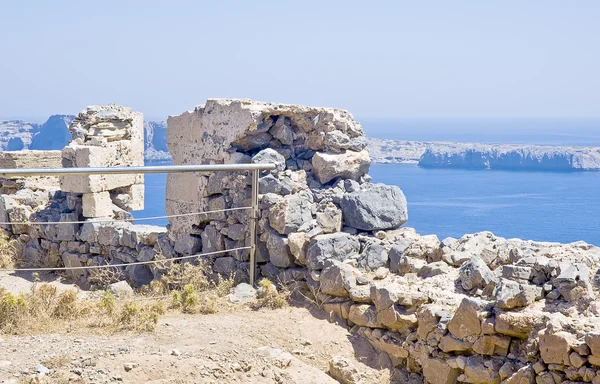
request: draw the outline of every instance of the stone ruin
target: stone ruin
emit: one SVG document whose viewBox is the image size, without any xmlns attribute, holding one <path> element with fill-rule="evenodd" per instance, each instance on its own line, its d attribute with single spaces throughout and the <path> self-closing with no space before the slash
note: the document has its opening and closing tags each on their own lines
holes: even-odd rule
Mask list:
<svg viewBox="0 0 600 384">
<path fill-rule="evenodd" d="M 144 141 L 143 130 L 144 124 L 142 114 L 117 105 L 110 105 L 106 107 L 93 106 L 82 112 L 75 118 L 69 128 L 73 139 L 62 151 L 63 167 L 120 167 L 144 165 Z M 143 175 L 129 174 L 108 174 L 106 175 L 66 175 L 60 177 L 60 187 L 63 192 L 82 194 L 82 204 L 83 216 L 92 218 L 113 216 L 112 203 L 127 211 L 144 209 L 144 194 Z"/>
<path fill-rule="evenodd" d="M 277 282 L 310 290 L 332 320 L 365 337 L 380 354 L 382 365 L 395 367 L 394 376 L 401 383 L 540 383 L 589 382 L 600 383 L 600 336 L 598 285 L 600 249 L 582 242 L 565 245 L 499 238 L 488 232 L 440 241 L 435 235 L 419 236 L 413 229 L 399 227 L 407 221 L 406 199 L 399 188 L 369 182 L 369 158 L 362 129 L 347 111 L 255 102 L 248 100 L 208 100 L 205 105 L 168 120 L 168 145 L 175 164 L 275 162 L 277 170 L 262 173 L 259 181 L 260 205 L 258 256 L 260 274 Z M 210 174 L 169 175 L 166 210 L 171 214 L 247 206 L 250 199 L 250 179 L 247 173 L 218 173 Z M 248 245 L 248 212 L 235 211 L 214 215 L 171 219 L 169 234 L 177 254 L 210 252 Z M 220 274 L 235 274 L 239 282 L 248 279 L 248 252 L 234 252 L 213 258 L 213 269 Z"/>
<path fill-rule="evenodd" d="M 278 169 L 259 175 L 260 209 L 257 257 L 260 275 L 305 292 L 329 314 L 329 318 L 369 341 L 378 355 L 376 360 L 383 367 L 392 367 L 393 377 L 399 383 L 600 383 L 600 301 L 598 297 L 600 249 L 582 242 L 568 244 L 542 243 L 497 237 L 487 232 L 440 240 L 435 235 L 421 236 L 412 229 L 401 227 L 408 220 L 406 199 L 398 187 L 370 183 L 369 158 L 362 129 L 347 111 L 241 100 L 208 100 L 206 104 L 168 120 L 168 145 L 175 164 L 274 162 Z M 248 210 L 172 218 L 167 229 L 112 222 L 77 225 L 9 226 L 23 248 L 23 261 L 29 264 L 49 266 L 112 264 L 224 250 L 248 245 Z M 84 217 L 83 196 L 87 193 L 108 193 L 113 217 L 128 215 L 119 206 L 128 186 L 89 180 L 87 185 L 105 185 L 98 189 L 73 192 L 40 190 L 33 182 L 7 181 L 0 211 L 12 222 L 25 215 L 35 221 L 68 221 Z M 211 174 L 169 174 L 166 207 L 169 215 L 250 206 L 251 180 L 247 172 L 229 173 L 218 172 Z M 89 146 L 114 149 L 119 124 L 113 124 L 110 133 L 101 129 L 90 132 L 96 118 L 83 116 L 74 123 L 76 140 L 70 147 Z M 214 273 L 235 276 L 237 282 L 248 281 L 249 252 L 236 250 L 209 257 Z M 137 285 L 145 284 L 162 273 L 156 267 L 124 266 L 122 277 Z M 77 149 L 64 149 L 66 165 L 84 165 L 87 151 L 82 150 L 82 163 L 76 158 Z M 81 271 L 75 277 L 93 283 L 94 274 Z M 98 114 L 94 107 L 83 115 Z"/>
</svg>

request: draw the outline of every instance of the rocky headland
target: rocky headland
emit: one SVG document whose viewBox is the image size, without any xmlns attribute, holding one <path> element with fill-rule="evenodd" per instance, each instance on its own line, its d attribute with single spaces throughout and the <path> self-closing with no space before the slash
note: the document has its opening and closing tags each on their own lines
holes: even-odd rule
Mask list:
<svg viewBox="0 0 600 384">
<path fill-rule="evenodd" d="M 550 171 L 600 171 L 600 147 L 545 146 L 531 145 L 486 144 L 472 143 L 430 142 L 424 142 L 378 139 L 368 139 L 369 151 L 375 163 L 415 163 L 422 167 L 477 169 L 531 170 Z"/>
</svg>

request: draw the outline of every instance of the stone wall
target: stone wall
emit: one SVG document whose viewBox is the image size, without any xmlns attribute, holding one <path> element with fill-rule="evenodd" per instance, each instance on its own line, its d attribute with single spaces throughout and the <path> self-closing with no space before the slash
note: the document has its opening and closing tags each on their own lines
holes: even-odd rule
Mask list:
<svg viewBox="0 0 600 384">
<path fill-rule="evenodd" d="M 260 219 L 258 257 L 261 274 L 280 283 L 305 287 L 332 318 L 355 333 L 364 336 L 381 354 L 382 364 L 395 367 L 394 374 L 403 382 L 454 383 L 529 383 L 600 382 L 600 343 L 598 287 L 599 248 L 581 242 L 565 245 L 499 238 L 488 232 L 440 241 L 436 236 L 420 236 L 411 228 L 398 228 L 407 221 L 406 201 L 400 188 L 370 183 L 368 156 L 361 127 L 346 111 L 239 100 L 208 100 L 205 105 L 168 120 L 169 149 L 176 164 L 272 162 L 278 169 L 260 176 Z M 250 178 L 245 174 L 216 173 L 211 175 L 169 175 L 167 209 L 169 214 L 247 206 L 250 198 Z M 238 212 L 171 220 L 170 234 L 177 254 L 223 250 L 248 244 L 247 213 Z M 235 252 L 214 258 L 214 270 L 223 273 L 234 273 L 242 280 L 247 277 L 248 252 Z"/>
<path fill-rule="evenodd" d="M 172 247 L 166 236 L 166 228 L 146 225 L 134 225 L 129 222 L 113 222 L 108 219 L 124 220 L 132 217 L 128 210 L 142 209 L 144 205 L 143 179 L 141 175 L 77 175 L 56 177 L 37 177 L 1 179 L 0 217 L 6 222 L 84 222 L 69 224 L 15 224 L 3 226 L 8 234 L 18 239 L 18 245 L 21 249 L 20 267 L 66 267 L 125 264 L 137 261 L 146 261 L 171 254 Z M 0 154 L 0 164 L 7 168 L 66 167 L 103 167 L 143 165 L 143 124 L 142 115 L 124 107 L 111 105 L 104 107 L 89 107 L 75 118 L 69 128 L 74 139 L 61 151 L 25 151 Z M 126 279 L 135 286 L 148 284 L 161 270 L 144 264 L 110 268 L 112 276 L 117 279 Z M 99 282 L 107 277 L 95 270 L 74 270 L 67 273 L 85 286 Z"/>
</svg>

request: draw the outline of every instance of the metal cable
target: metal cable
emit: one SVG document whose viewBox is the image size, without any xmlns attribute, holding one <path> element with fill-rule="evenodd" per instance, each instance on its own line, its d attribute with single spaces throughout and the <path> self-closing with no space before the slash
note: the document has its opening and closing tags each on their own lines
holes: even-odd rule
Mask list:
<svg viewBox="0 0 600 384">
<path fill-rule="evenodd" d="M 242 250 L 251 249 L 250 245 L 249 246 L 241 247 L 224 250 L 191 255 L 159 260 L 142 261 L 136 262 L 118 264 L 74 267 L 54 267 L 32 268 L 8 268 L 0 269 L 0 272 L 26 272 L 49 271 L 60 271 L 77 270 L 98 269 L 118 267 L 125 267 L 135 265 L 139 265 L 163 263 L 179 260 L 208 256 Z"/>
<path fill-rule="evenodd" d="M 0 222 L 0 225 L 46 225 L 69 224 L 101 223 L 125 222 L 148 221 L 167 218 L 184 217 L 198 215 L 217 213 L 223 212 L 243 210 L 253 208 L 249 206 L 247 207 L 239 207 L 224 209 L 200 212 L 188 213 L 183 214 L 159 216 L 139 218 L 123 219 L 104 219 L 81 221 L 47 222 Z"/>
</svg>

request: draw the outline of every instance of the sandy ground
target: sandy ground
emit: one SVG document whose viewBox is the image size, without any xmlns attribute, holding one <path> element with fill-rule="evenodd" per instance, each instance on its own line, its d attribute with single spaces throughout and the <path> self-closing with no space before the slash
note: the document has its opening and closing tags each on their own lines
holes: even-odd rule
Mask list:
<svg viewBox="0 0 600 384">
<path fill-rule="evenodd" d="M 343 327 L 329 322 L 325 313 L 313 308 L 294 306 L 276 310 L 263 309 L 255 311 L 242 304 L 223 303 L 223 309 L 212 315 L 199 315 L 167 314 L 162 317 L 155 331 L 148 333 L 132 333 L 122 332 L 104 336 L 100 331 L 82 328 L 50 334 L 26 336 L 0 335 L 0 383 L 44 382 L 51 383 L 299 383 L 335 383 L 326 373 L 332 356 L 343 356 L 355 362 L 361 361 L 374 367 L 376 354 L 364 339 L 353 336 Z M 375 370 L 362 363 L 358 363 L 363 376 L 361 383 L 390 383 L 386 371 Z M 11 282 L 13 290 L 28 289 L 29 281 L 19 281 L 17 277 L 2 276 L 0 284 Z"/>
</svg>

